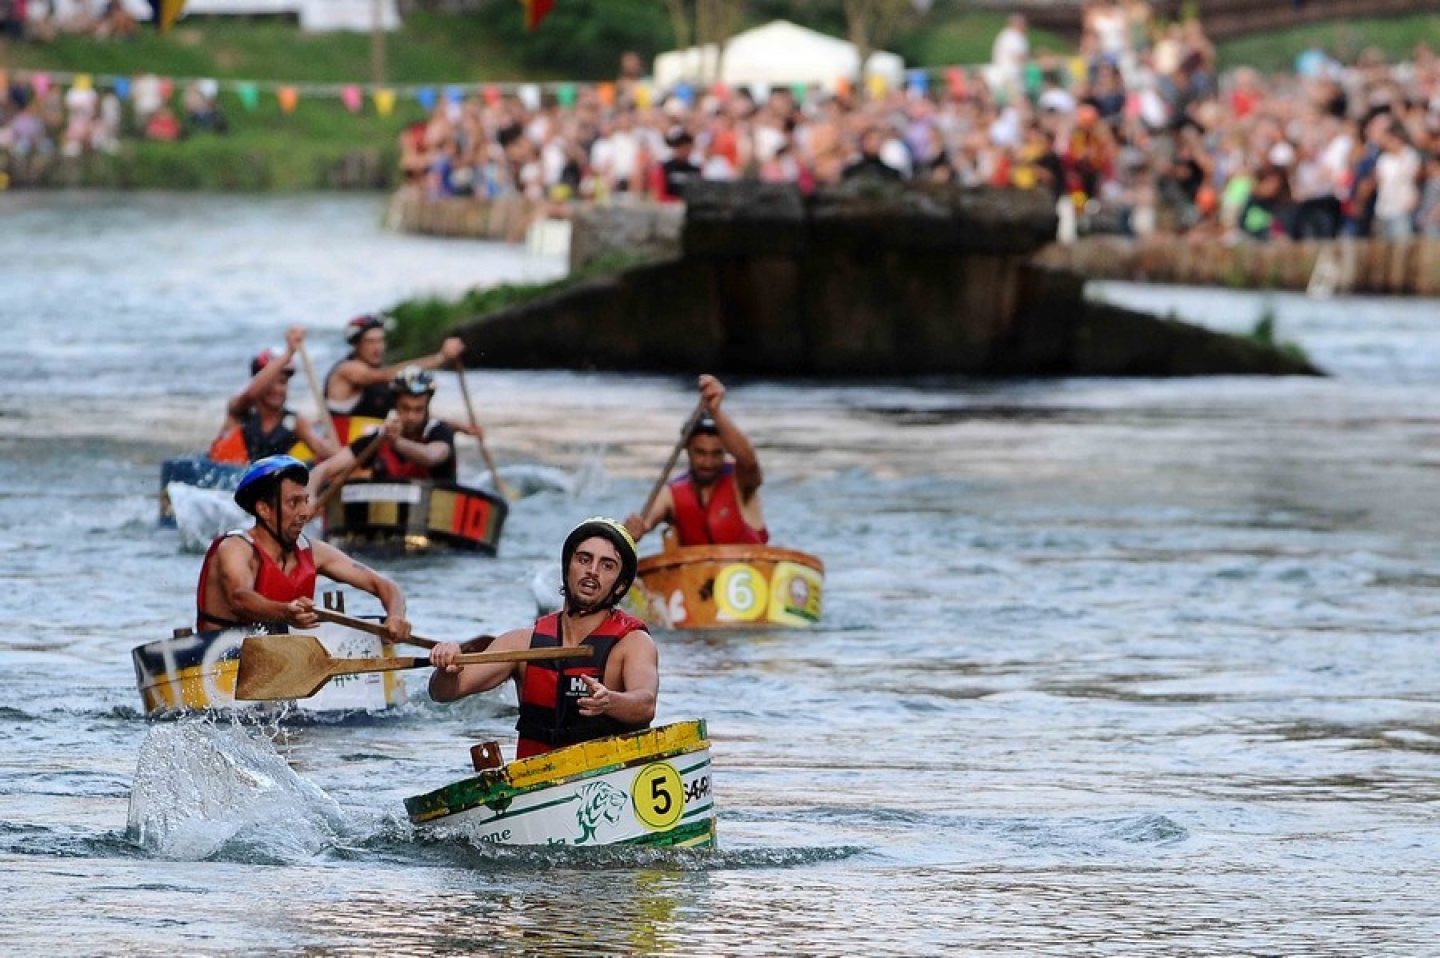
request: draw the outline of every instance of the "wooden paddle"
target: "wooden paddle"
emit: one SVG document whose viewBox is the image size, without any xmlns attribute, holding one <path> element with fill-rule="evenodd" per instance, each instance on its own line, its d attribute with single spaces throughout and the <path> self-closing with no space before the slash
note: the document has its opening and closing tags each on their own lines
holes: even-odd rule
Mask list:
<svg viewBox="0 0 1440 958">
<path fill-rule="evenodd" d="M 328 609 L 317 607 L 313 610 L 320 620 L 337 624 L 384 638 L 387 633 L 380 623 L 353 617 Z M 459 644 L 463 653 L 479 652 L 484 651 L 496 638 L 491 635 L 478 635 Z M 439 641 L 413 634 L 402 642 L 428 649 L 440 645 Z"/>
<path fill-rule="evenodd" d="M 494 460 L 489 452 L 482 435 L 477 435 L 480 451 L 494 480 L 497 491 L 507 499 L 520 498 L 519 493 L 501 478 Z M 480 434 L 481 430 L 469 390 L 464 365 L 458 357 L 454 362 L 458 376 L 464 400 L 472 427 Z"/>
<path fill-rule="evenodd" d="M 385 439 L 382 435 L 377 435 L 360 455 L 355 457 L 355 461 L 327 484 L 324 490 L 317 498 L 313 508 L 316 514 L 321 514 L 330 501 L 339 491 L 351 475 L 358 470 L 365 468 L 378 452 Z"/>
<path fill-rule="evenodd" d="M 395 671 L 429 666 L 428 658 L 406 657 L 343 658 L 332 656 L 316 637 L 305 635 L 251 635 L 242 642 L 235 694 L 236 700 L 263 701 L 308 698 L 336 676 L 376 672 Z M 504 662 L 591 658 L 594 650 L 590 647 L 528 649 L 462 654 L 454 661 L 462 665 Z"/>
<path fill-rule="evenodd" d="M 705 402 L 701 401 L 683 426 L 679 438 L 657 480 L 638 515 L 645 519 L 666 482 L 689 438 L 691 432 L 705 412 Z"/>
<path fill-rule="evenodd" d="M 344 439 L 338 435 L 333 417 L 327 403 L 319 382 L 315 369 L 306 349 L 302 341 L 298 349 L 314 399 L 317 404 L 317 413 L 327 428 L 329 436 L 336 445 L 338 450 L 346 445 Z"/>
</svg>

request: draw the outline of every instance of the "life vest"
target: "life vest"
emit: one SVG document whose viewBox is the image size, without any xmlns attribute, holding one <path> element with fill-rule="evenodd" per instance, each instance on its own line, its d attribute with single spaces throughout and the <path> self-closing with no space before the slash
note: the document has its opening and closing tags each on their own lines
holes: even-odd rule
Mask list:
<svg viewBox="0 0 1440 958">
<path fill-rule="evenodd" d="M 454 481 L 457 475 L 454 451 L 454 430 L 446 424 L 438 420 L 429 420 L 426 425 L 419 441 L 425 443 L 444 440 L 451 449 L 451 456 L 439 465 L 431 467 L 406 459 L 395 450 L 392 443 L 386 442 L 375 455 L 372 474 L 377 478 L 400 480 L 409 480 L 413 479 Z M 357 444 L 355 451 L 358 456 L 369 442 L 376 441 L 376 437 L 367 437 L 365 444 Z"/>
<path fill-rule="evenodd" d="M 575 702 L 589 695 L 588 686 L 578 677 L 585 674 L 602 682 L 609 656 L 616 644 L 633 631 L 649 631 L 642 620 L 613 608 L 606 619 L 579 645 L 594 648 L 594 659 L 534 661 L 526 663 L 523 683 L 520 689 L 517 758 L 524 758 L 564 746 L 648 728 L 649 723 L 633 724 L 620 722 L 608 716 L 582 716 Z M 544 616 L 536 621 L 530 644 L 531 649 L 560 647 L 560 612 Z"/>
<path fill-rule="evenodd" d="M 336 363 L 326 375 L 324 386 L 327 406 L 335 425 L 336 431 L 342 442 L 349 436 L 350 419 L 360 417 L 384 420 L 394 405 L 395 397 L 388 383 L 376 383 L 362 387 L 358 394 L 346 402 L 339 402 L 328 398 L 330 384 L 340 363 Z M 349 361 L 350 357 L 340 362 Z"/>
<path fill-rule="evenodd" d="M 203 560 L 197 587 L 197 630 L 202 631 L 218 628 L 230 628 L 252 624 L 228 619 L 207 613 L 204 606 L 212 563 L 222 542 L 229 537 L 239 537 L 250 543 L 259 559 L 259 566 L 253 585 L 254 590 L 266 599 L 286 603 L 302 597 L 313 598 L 317 577 L 312 548 L 303 534 L 296 543 L 297 565 L 288 575 L 255 541 L 248 530 L 234 530 L 214 539 Z"/>
<path fill-rule="evenodd" d="M 708 505 L 702 508 L 697 491 L 688 472 L 669 483 L 674 504 L 674 522 L 681 546 L 716 544 L 763 544 L 768 542 L 768 531 L 764 529 L 755 530 L 747 524 L 740 509 L 733 463 L 728 463 L 723 467 L 721 475 L 712 488 Z"/>
<path fill-rule="evenodd" d="M 296 429 L 297 417 L 293 411 L 286 408 L 276 426 L 267 432 L 263 428 L 260 411 L 252 407 L 236 426 L 217 437 L 212 444 L 207 454 L 212 461 L 237 464 L 246 464 L 268 456 L 290 453 L 299 441 Z"/>
</svg>

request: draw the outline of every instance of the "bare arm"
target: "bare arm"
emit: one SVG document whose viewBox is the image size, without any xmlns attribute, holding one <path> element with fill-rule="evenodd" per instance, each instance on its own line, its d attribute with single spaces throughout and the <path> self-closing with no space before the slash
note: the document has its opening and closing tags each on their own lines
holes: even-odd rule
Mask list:
<svg viewBox="0 0 1440 958">
<path fill-rule="evenodd" d="M 286 340 L 286 350 L 282 356 L 275 357 L 255 374 L 242 392 L 231 398 L 228 403 L 227 410 L 230 416 L 237 420 L 244 416 L 266 390 L 280 379 L 304 339 L 304 328 L 296 326 L 287 331 Z"/>
<path fill-rule="evenodd" d="M 517 675 L 521 663 L 509 662 L 462 666 L 454 663 L 454 658 L 462 651 L 457 643 L 443 642 L 431 650 L 430 659 L 436 669 L 429 680 L 429 694 L 435 702 L 448 702 L 495 688 Z M 502 634 L 489 647 L 488 651 L 513 651 L 529 648 L 530 630 L 518 629 Z"/>
<path fill-rule="evenodd" d="M 722 444 L 727 452 L 735 460 L 735 479 L 742 500 L 749 500 L 763 483 L 763 475 L 753 445 L 723 409 L 722 405 L 726 389 L 714 376 L 702 375 L 699 381 L 701 398 L 714 421 Z"/>
<path fill-rule="evenodd" d="M 392 642 L 404 641 L 410 636 L 411 626 L 406 619 L 406 603 L 402 590 L 392 580 L 346 555 L 327 543 L 314 541 L 312 548 L 317 572 L 337 581 L 359 588 L 376 596 L 381 602 L 387 617 L 384 625 Z"/>
<path fill-rule="evenodd" d="M 443 464 L 453 456 L 454 448 L 450 443 L 440 440 L 425 442 L 407 439 L 402 434 L 399 419 L 391 418 L 385 425 L 385 435 L 392 447 L 400 456 L 408 461 L 430 468 Z"/>
<path fill-rule="evenodd" d="M 318 433 L 308 418 L 297 414 L 296 419 L 296 434 L 314 454 L 317 462 L 323 462 L 333 457 L 336 453 L 336 446 L 329 438 Z"/>
<path fill-rule="evenodd" d="M 619 692 L 587 676 L 582 676 L 590 690 L 590 695 L 577 701 L 580 713 L 586 716 L 607 715 L 625 724 L 647 724 L 654 719 L 658 697 L 658 652 L 653 640 L 645 631 L 637 630 L 628 634 L 617 650 L 621 653 Z"/>
<path fill-rule="evenodd" d="M 336 453 L 320 463 L 310 471 L 308 489 L 312 502 L 316 500 L 326 484 L 334 477 L 339 475 L 355 463 L 356 457 L 351 446 L 344 446 Z"/>
<path fill-rule="evenodd" d="M 663 486 L 649 509 L 644 515 L 634 514 L 626 518 L 625 524 L 632 537 L 638 542 L 642 537 L 662 522 L 672 521 L 674 499 L 669 484 Z"/>
<path fill-rule="evenodd" d="M 464 352 L 464 342 L 457 337 L 448 337 L 443 342 L 440 350 L 428 356 L 379 368 L 371 366 L 358 359 L 345 360 L 336 369 L 335 374 L 356 389 L 371 385 L 389 383 L 408 366 L 418 366 L 423 369 L 433 370 L 450 365 Z"/>
</svg>

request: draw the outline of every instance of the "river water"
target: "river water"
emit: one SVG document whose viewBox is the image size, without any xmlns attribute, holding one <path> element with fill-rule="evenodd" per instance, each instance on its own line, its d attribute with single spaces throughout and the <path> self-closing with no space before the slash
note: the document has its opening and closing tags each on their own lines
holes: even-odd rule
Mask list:
<svg viewBox="0 0 1440 958">
<path fill-rule="evenodd" d="M 338 359 L 344 321 L 413 294 L 558 275 L 560 264 L 508 247 L 387 235 L 374 199 L 13 194 L 0 199 L 0 617 L 0 940 L 11 955 L 659 954 L 664 955 L 1440 955 L 1434 888 L 1440 877 L 1440 684 L 1436 469 L 1440 459 L 1440 309 L 1434 301 L 1335 300 L 1109 285 L 1097 296 L 1242 331 L 1267 309 L 1331 378 L 1258 379 L 731 383 L 730 408 L 761 449 L 774 540 L 822 556 L 828 569 L 823 625 L 808 632 L 662 636 L 661 721 L 707 717 L 712 738 L 721 849 L 714 852 L 539 854 L 440 843 L 412 833 L 401 800 L 463 776 L 473 741 L 513 741 L 507 691 L 435 706 L 418 679 L 398 713 L 348 723 L 269 727 L 199 720 L 148 722 L 141 714 L 128 651 L 188 622 L 198 558 L 155 522 L 159 462 L 207 443 L 252 354 L 303 322 L 319 367 Z M 693 401 L 692 378 L 480 370 L 469 377 L 502 472 L 547 467 L 576 481 L 515 502 L 498 556 L 376 560 L 407 590 L 417 633 L 450 638 L 524 625 L 535 613 L 529 583 L 577 519 L 637 508 Z M 453 378 L 437 397 L 442 413 L 463 415 Z M 462 477 L 483 471 L 477 449 L 463 446 Z M 292 382 L 297 406 L 310 409 L 302 375 Z M 152 837 L 131 830 L 132 798 Z"/>
</svg>

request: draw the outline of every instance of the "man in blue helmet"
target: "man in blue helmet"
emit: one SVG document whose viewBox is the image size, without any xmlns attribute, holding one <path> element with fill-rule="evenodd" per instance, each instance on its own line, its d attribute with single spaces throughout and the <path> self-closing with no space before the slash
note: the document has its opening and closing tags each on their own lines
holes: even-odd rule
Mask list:
<svg viewBox="0 0 1440 958">
<path fill-rule="evenodd" d="M 197 630 L 201 631 L 258 625 L 310 629 L 320 624 L 312 602 L 318 574 L 376 595 L 385 609 L 387 641 L 404 641 L 410 633 L 403 593 L 392 580 L 353 560 L 328 543 L 308 541 L 302 529 L 310 517 L 307 466 L 287 454 L 260 459 L 247 470 L 234 493 L 235 502 L 256 519 L 252 528 L 228 532 L 213 541 L 202 564 L 197 587 Z"/>
<path fill-rule="evenodd" d="M 574 527 L 562 546 L 564 610 L 541 617 L 532 627 L 507 631 L 488 647 L 492 651 L 555 647 L 592 647 L 593 659 L 539 661 L 460 666 L 454 662 L 461 646 L 447 642 L 432 648 L 431 661 L 436 667 L 428 688 L 433 701 L 447 702 L 497 687 L 507 680 L 515 681 L 519 699 L 517 758 L 524 758 L 572 744 L 647 728 L 654 718 L 659 689 L 658 651 L 644 623 L 616 607 L 635 579 L 638 561 L 634 544 L 624 526 L 611 518 L 593 517 Z"/>
</svg>

